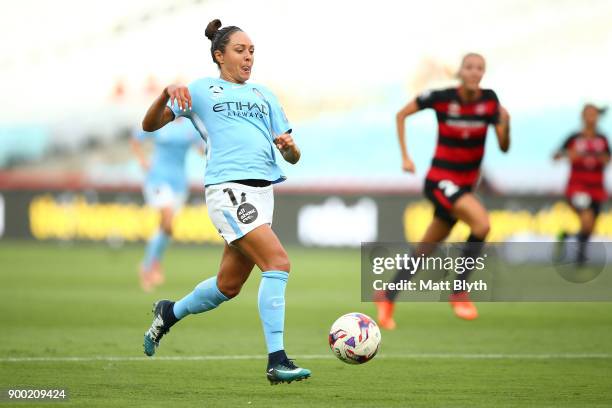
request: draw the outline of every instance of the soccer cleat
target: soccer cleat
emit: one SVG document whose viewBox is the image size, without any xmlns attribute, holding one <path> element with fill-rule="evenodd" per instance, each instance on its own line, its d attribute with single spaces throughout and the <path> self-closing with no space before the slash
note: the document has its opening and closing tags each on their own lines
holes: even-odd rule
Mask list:
<svg viewBox="0 0 612 408">
<path fill-rule="evenodd" d="M 172 308 L 173 302 L 166 300 L 161 300 L 153 304 L 153 310 L 154 318 L 151 326 L 144 335 L 144 353 L 148 356 L 153 356 L 157 348 L 162 337 L 169 332 L 171 325 L 166 323 L 164 323 L 174 320 L 169 318 L 168 313 L 173 313 Z"/>
<path fill-rule="evenodd" d="M 449 295 L 449 301 L 454 312 L 457 317 L 467 320 L 473 320 L 477 318 L 478 314 L 477 310 L 475 306 L 469 299 L 467 292 L 462 292 L 458 293 Z"/>
<path fill-rule="evenodd" d="M 281 383 L 290 383 L 293 381 L 301 381 L 311 377 L 311 371 L 307 369 L 296 366 L 293 362 L 293 360 L 288 359 L 272 367 L 269 367 L 267 371 L 267 378 L 272 386 Z"/>
<path fill-rule="evenodd" d="M 375 294 L 375 303 L 378 311 L 377 318 L 378 322 L 378 326 L 384 329 L 389 330 L 393 330 L 396 328 L 396 324 L 393 318 L 394 310 L 394 303 L 388 300 L 385 295 L 383 291 L 377 291 Z"/>
</svg>

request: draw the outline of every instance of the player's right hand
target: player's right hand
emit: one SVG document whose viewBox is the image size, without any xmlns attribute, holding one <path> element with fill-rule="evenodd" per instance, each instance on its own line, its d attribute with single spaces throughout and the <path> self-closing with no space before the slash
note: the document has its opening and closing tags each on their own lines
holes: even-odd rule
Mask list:
<svg viewBox="0 0 612 408">
<path fill-rule="evenodd" d="M 404 158 L 402 162 L 402 167 L 403 171 L 411 173 L 414 173 L 415 171 L 415 166 L 413 161 L 409 158 Z"/>
<path fill-rule="evenodd" d="M 170 85 L 164 89 L 164 91 L 168 97 L 172 107 L 177 102 L 179 109 L 183 110 L 192 109 L 192 101 L 191 96 L 189 90 L 186 86 L 176 85 Z"/>
<path fill-rule="evenodd" d="M 577 161 L 579 158 L 580 160 L 581 155 L 579 152 L 574 149 L 568 149 L 567 152 L 567 156 L 571 163 L 572 162 Z"/>
</svg>

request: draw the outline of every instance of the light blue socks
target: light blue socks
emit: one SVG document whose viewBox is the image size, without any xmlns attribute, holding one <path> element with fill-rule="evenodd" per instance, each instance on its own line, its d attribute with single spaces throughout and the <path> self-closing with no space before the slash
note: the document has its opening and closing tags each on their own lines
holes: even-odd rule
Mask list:
<svg viewBox="0 0 612 408">
<path fill-rule="evenodd" d="M 272 353 L 284 349 L 283 339 L 284 331 L 285 309 L 285 291 L 289 273 L 282 271 L 267 271 L 262 273 L 262 279 L 259 287 L 258 302 L 259 312 L 263 327 L 268 353 Z"/>
<path fill-rule="evenodd" d="M 163 254 L 171 238 L 161 229 L 149 240 L 147 247 L 144 260 L 143 261 L 143 266 L 145 270 L 149 270 L 155 261 L 159 261 L 163 256 Z"/>
<path fill-rule="evenodd" d="M 272 353 L 284 349 L 283 337 L 284 333 L 285 305 L 285 291 L 289 273 L 282 271 L 268 271 L 262 273 L 262 278 L 259 289 L 258 300 L 258 306 L 268 352 Z M 173 311 L 176 318 L 181 319 L 187 315 L 201 313 L 215 308 L 228 299 L 217 287 L 217 277 L 212 277 L 197 285 L 192 292 L 174 304 Z"/>
<path fill-rule="evenodd" d="M 196 314 L 211 310 L 215 308 L 228 299 L 217 287 L 217 280 L 216 276 L 208 279 L 198 284 L 192 292 L 174 304 L 173 309 L 174 314 L 177 319 L 181 319 L 189 314 Z"/>
</svg>

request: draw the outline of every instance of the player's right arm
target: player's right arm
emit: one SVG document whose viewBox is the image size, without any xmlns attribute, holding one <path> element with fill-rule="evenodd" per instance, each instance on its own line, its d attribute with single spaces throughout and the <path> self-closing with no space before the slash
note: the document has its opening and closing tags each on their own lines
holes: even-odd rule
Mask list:
<svg viewBox="0 0 612 408">
<path fill-rule="evenodd" d="M 406 143 L 405 123 L 405 119 L 409 116 L 420 110 L 420 106 L 415 99 L 402 108 L 396 115 L 396 124 L 397 132 L 402 158 L 402 169 L 407 172 L 414 173 L 415 171 L 415 166 L 408 153 Z"/>
<path fill-rule="evenodd" d="M 143 149 L 141 141 L 133 137 L 130 142 L 131 147 L 132 151 L 136 157 L 141 167 L 144 171 L 148 171 L 149 167 L 149 162 L 147 157 Z"/>
<path fill-rule="evenodd" d="M 578 156 L 577 152 L 572 148 L 572 143 L 576 137 L 574 134 L 566 139 L 562 146 L 556 151 L 553 157 L 553 160 L 559 160 L 566 157 L 568 158 L 570 162 L 574 161 Z"/>
<path fill-rule="evenodd" d="M 139 129 L 134 131 L 133 135 L 130 141 L 130 145 L 132 152 L 136 157 L 142 169 L 146 172 L 149 170 L 150 165 L 148 156 L 143 148 L 143 144 L 146 139 L 153 137 L 153 134 Z"/>
<path fill-rule="evenodd" d="M 186 110 L 191 109 L 192 105 L 191 96 L 189 90 L 186 86 L 170 85 L 164 89 L 160 95 L 155 100 L 149 108 L 146 113 L 142 123 L 143 130 L 150 132 L 157 130 L 174 120 L 175 116 L 174 112 L 167 106 L 169 101 L 172 106 L 176 103 L 180 110 Z"/>
</svg>

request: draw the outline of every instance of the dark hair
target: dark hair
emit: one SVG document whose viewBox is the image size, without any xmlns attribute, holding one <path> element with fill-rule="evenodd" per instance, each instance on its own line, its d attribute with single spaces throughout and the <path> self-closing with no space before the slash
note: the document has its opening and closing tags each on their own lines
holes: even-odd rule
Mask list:
<svg viewBox="0 0 612 408">
<path fill-rule="evenodd" d="M 464 65 L 466 60 L 470 57 L 478 57 L 485 61 L 485 59 L 482 54 L 481 54 L 474 52 L 467 52 L 462 58 L 461 62 L 461 66 L 463 66 Z"/>
<path fill-rule="evenodd" d="M 237 31 L 242 31 L 239 27 L 235 26 L 229 26 L 222 28 L 222 24 L 219 19 L 215 19 L 209 22 L 205 30 L 205 34 L 207 38 L 211 41 L 211 56 L 213 61 L 219 66 L 219 65 L 213 53 L 217 50 L 221 51 L 221 53 L 225 53 L 225 49 L 228 43 L 231 34 Z"/>
<path fill-rule="evenodd" d="M 600 107 L 592 103 L 586 103 L 583 108 L 582 112 L 583 116 L 585 112 L 587 109 L 593 109 L 595 110 L 601 115 L 605 114 L 607 112 L 608 108 L 609 107 L 605 106 Z"/>
</svg>

